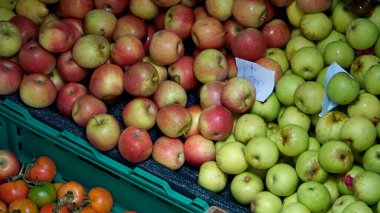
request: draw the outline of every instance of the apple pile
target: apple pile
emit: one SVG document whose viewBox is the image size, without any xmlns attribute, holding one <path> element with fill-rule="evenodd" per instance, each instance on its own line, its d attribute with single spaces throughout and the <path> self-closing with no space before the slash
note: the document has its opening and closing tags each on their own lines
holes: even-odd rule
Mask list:
<svg viewBox="0 0 380 213">
<path fill-rule="evenodd" d="M 122 157 L 132 163 L 141 163 L 151 157 L 160 164 L 175 172 L 186 164 L 199 170 L 198 184 L 208 190 L 217 193 L 225 189 L 229 182 L 232 197 L 240 204 L 250 207 L 252 212 L 349 212 L 356 211 L 365 212 L 380 211 L 380 121 L 380 6 L 373 0 L 136 0 L 123 1 L 102 0 L 20 0 L 0 2 L 0 96 L 18 93 L 24 105 L 39 109 L 55 106 L 60 113 L 84 129 L 88 142 L 100 151 L 118 150 Z M 273 90 L 265 100 L 258 100 L 259 90 L 268 82 L 254 81 L 241 75 L 240 60 L 244 60 L 263 68 L 262 72 L 272 73 Z M 130 97 L 118 118 L 108 112 L 108 108 L 126 96 Z M 157 127 L 162 135 L 153 139 L 148 132 Z M 189 93 L 196 92 L 198 101 L 189 105 Z"/>
</svg>

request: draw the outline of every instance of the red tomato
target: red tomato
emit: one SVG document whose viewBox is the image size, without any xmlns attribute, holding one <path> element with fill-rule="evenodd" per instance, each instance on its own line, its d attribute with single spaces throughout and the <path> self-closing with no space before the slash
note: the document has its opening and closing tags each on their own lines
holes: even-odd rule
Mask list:
<svg viewBox="0 0 380 213">
<path fill-rule="evenodd" d="M 62 200 L 67 200 L 67 195 L 73 196 L 71 201 L 75 203 L 75 206 L 77 206 L 78 206 L 85 200 L 86 196 L 86 191 L 83 186 L 79 183 L 75 181 L 70 181 L 65 183 L 60 187 L 58 188 L 57 193 L 57 199 L 59 200 L 64 199 Z M 74 206 L 70 205 L 67 205 L 67 206 L 71 210 Z"/>
<path fill-rule="evenodd" d="M 56 166 L 54 162 L 50 157 L 44 156 L 39 156 L 34 162 L 27 170 L 27 179 L 32 181 L 36 181 L 37 180 L 41 182 L 50 182 L 55 178 L 56 172 Z"/>
<path fill-rule="evenodd" d="M 11 213 L 15 212 L 20 213 L 37 213 L 38 211 L 38 209 L 35 203 L 27 198 L 19 198 L 10 203 L 9 206 L 8 211 Z"/>
<path fill-rule="evenodd" d="M 95 212 L 102 213 L 106 213 L 110 212 L 113 206 L 113 199 L 111 193 L 106 189 L 102 187 L 94 187 L 93 189 L 92 187 L 88 193 L 88 197 L 90 202 L 90 207 L 91 207 L 97 211 Z"/>
<path fill-rule="evenodd" d="M 40 212 L 41 213 L 69 213 L 69 210 L 64 206 L 59 207 L 59 211 L 58 212 L 54 211 L 54 208 L 56 208 L 57 203 L 51 203 L 46 205 L 45 205 L 41 207 Z"/>
<path fill-rule="evenodd" d="M 1 199 L 0 202 L 0 213 L 7 213 L 7 206 Z"/>
<path fill-rule="evenodd" d="M 27 183 L 23 180 L 17 180 L 15 181 L 7 182 L 0 185 L 0 200 L 2 200 L 5 204 L 9 205 L 12 202 L 19 198 L 27 198 L 29 187 Z"/>
</svg>

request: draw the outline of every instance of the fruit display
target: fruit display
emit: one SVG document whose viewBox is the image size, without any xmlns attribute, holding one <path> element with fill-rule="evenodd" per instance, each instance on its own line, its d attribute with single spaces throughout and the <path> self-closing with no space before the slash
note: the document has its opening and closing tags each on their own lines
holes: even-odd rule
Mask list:
<svg viewBox="0 0 380 213">
<path fill-rule="evenodd" d="M 168 182 L 171 187 L 190 197 L 198 197 L 229 212 L 349 212 L 357 208 L 361 212 L 380 212 L 380 195 L 376 189 L 380 184 L 379 139 L 380 135 L 380 5 L 377 1 L 325 0 L 137 0 L 122 1 L 101 0 L 20 0 L 0 2 L 0 57 L 0 100 L 9 99 L 23 106 L 35 117 L 53 128 L 68 132 L 83 139 L 101 154 L 132 168 L 141 168 Z M 17 163 L 0 175 L 15 176 Z"/>
</svg>

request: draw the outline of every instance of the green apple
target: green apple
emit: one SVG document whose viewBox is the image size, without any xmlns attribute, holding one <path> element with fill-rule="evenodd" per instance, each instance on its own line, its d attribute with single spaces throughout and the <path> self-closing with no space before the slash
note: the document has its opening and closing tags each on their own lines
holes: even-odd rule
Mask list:
<svg viewBox="0 0 380 213">
<path fill-rule="evenodd" d="M 357 18 L 358 18 L 358 16 L 346 7 L 344 1 L 340 1 L 335 7 L 333 11 L 332 10 L 331 18 L 333 25 L 334 29 L 338 31 L 338 32 L 345 33 L 348 26 L 351 22 Z"/>
<path fill-rule="evenodd" d="M 325 65 L 323 56 L 320 52 L 316 47 L 304 47 L 295 51 L 290 60 L 290 66 L 294 73 L 302 77 L 303 79 L 308 80 L 312 80 L 316 78 L 321 70 L 323 69 Z"/>
<path fill-rule="evenodd" d="M 314 137 L 309 137 L 309 146 L 307 150 L 319 151 L 321 146 L 320 142 Z"/>
<path fill-rule="evenodd" d="M 291 203 L 288 205 L 284 206 L 281 212 L 282 213 L 311 213 L 311 212 L 306 206 L 299 202 L 293 202 L 295 203 Z"/>
<path fill-rule="evenodd" d="M 278 98 L 279 102 L 286 106 L 290 106 L 294 104 L 294 94 L 299 85 L 306 81 L 301 77 L 297 75 L 293 74 L 286 74 L 278 80 L 277 84 L 275 85 L 275 89 L 276 97 Z"/>
<path fill-rule="evenodd" d="M 219 192 L 223 190 L 226 186 L 227 182 L 227 174 L 220 170 L 215 161 L 207 161 L 200 166 L 199 171 L 197 182 L 199 185 L 213 192 Z"/>
<path fill-rule="evenodd" d="M 266 121 L 272 121 L 276 119 L 280 111 L 281 107 L 281 105 L 276 95 L 276 93 L 272 92 L 270 96 L 263 102 L 256 100 L 255 101 L 251 109 L 251 113 L 258 115 Z"/>
<path fill-rule="evenodd" d="M 353 117 L 359 115 L 363 116 L 368 119 L 372 122 L 375 123 L 379 120 L 380 120 L 380 102 L 379 100 L 376 96 L 366 92 L 364 92 L 359 94 L 359 95 L 355 101 L 348 105 L 347 109 L 347 113 L 349 117 Z"/>
<path fill-rule="evenodd" d="M 320 164 L 323 169 L 330 173 L 342 173 L 346 172 L 352 167 L 354 158 L 352 152 L 350 148 L 346 143 L 339 141 L 329 141 L 324 144 L 321 147 L 319 151 L 318 159 Z"/>
<path fill-rule="evenodd" d="M 361 88 L 364 88 L 364 76 L 368 69 L 374 65 L 376 65 L 380 64 L 380 58 L 375 55 L 362 55 L 360 56 L 359 56 L 355 59 L 350 68 L 350 73 L 359 83 Z"/>
<path fill-rule="evenodd" d="M 251 202 L 250 207 L 251 212 L 262 213 L 280 213 L 282 208 L 282 201 L 279 197 L 268 191 L 262 191 L 258 193 L 257 193 Z"/>
<path fill-rule="evenodd" d="M 250 140 L 246 145 L 245 152 L 245 156 L 246 160 L 250 165 L 251 166 L 258 169 L 268 169 L 275 165 L 277 163 L 279 156 L 279 152 L 276 146 L 268 137 L 262 136 L 257 136 Z"/>
<path fill-rule="evenodd" d="M 221 171 L 222 171 L 227 174 L 233 174 L 235 175 L 241 173 L 246 170 L 249 166 L 248 162 L 246 161 L 244 153 L 245 151 L 245 145 L 239 142 L 229 142 L 231 143 L 226 143 L 217 150 L 216 151 L 216 162 Z"/>
<path fill-rule="evenodd" d="M 280 128 L 288 124 L 295 124 L 301 127 L 308 132 L 310 128 L 311 123 L 310 116 L 300 111 L 297 107 L 293 106 L 289 106 L 287 107 L 282 107 L 277 119 L 278 125 Z"/>
<path fill-rule="evenodd" d="M 267 136 L 273 143 L 275 140 L 276 134 L 279 129 L 279 127 L 277 123 L 278 122 L 268 122 L 267 125 Z"/>
<path fill-rule="evenodd" d="M 331 213 L 342 213 L 345 207 L 351 203 L 356 201 L 356 198 L 352 195 L 342 195 L 336 199 L 333 203 L 331 209 Z"/>
<path fill-rule="evenodd" d="M 17 26 L 14 24 L 8 21 L 0 21 L 0 47 L 1 45 L 0 52 L 0 57 L 10 57 L 16 54 L 20 49 L 22 45 L 22 38 L 21 33 Z"/>
<path fill-rule="evenodd" d="M 14 10 L 16 5 L 18 1 L 19 0 L 1 0 L 0 3 L 0 7 L 8 8 L 9 9 Z"/>
<path fill-rule="evenodd" d="M 374 54 L 378 57 L 380 57 L 380 40 L 378 37 L 377 41 L 374 46 Z"/>
<path fill-rule="evenodd" d="M 330 195 L 328 189 L 321 183 L 314 181 L 307 181 L 309 182 L 305 182 L 301 183 L 297 190 L 297 194 L 298 202 L 302 203 L 304 205 L 313 212 L 326 212 L 330 207 L 332 203 Z"/>
<path fill-rule="evenodd" d="M 320 165 L 318 159 L 318 151 L 307 150 L 299 155 L 297 158 L 295 168 L 298 175 L 301 180 L 305 182 L 310 181 L 314 181 L 322 183 L 326 180 L 328 176 L 328 172 L 325 171 Z"/>
<path fill-rule="evenodd" d="M 365 50 L 373 46 L 376 42 L 378 38 L 379 32 L 377 27 L 373 22 L 368 19 L 364 18 L 358 18 L 354 20 L 347 26 L 346 33 L 347 40 L 351 46 L 355 49 L 360 50 Z"/>
<path fill-rule="evenodd" d="M 353 193 L 353 178 L 357 175 L 365 171 L 363 168 L 363 167 L 357 165 L 353 165 L 343 176 L 338 178 L 338 190 L 340 194 L 345 195 L 352 195 Z"/>
<path fill-rule="evenodd" d="M 325 66 L 318 75 L 315 81 L 321 85 L 324 86 L 325 81 L 325 77 L 328 69 L 329 67 L 330 66 Z"/>
<path fill-rule="evenodd" d="M 380 5 L 376 5 L 373 11 L 369 17 L 367 18 L 370 20 L 377 26 L 379 33 L 380 31 Z"/>
<path fill-rule="evenodd" d="M 300 28 L 292 28 L 291 31 L 291 38 L 299 36 L 303 36 L 303 35 Z"/>
<path fill-rule="evenodd" d="M 343 209 L 342 213 L 351 213 L 355 212 L 366 213 L 373 213 L 373 212 L 370 207 L 363 202 L 359 200 L 360 201 L 355 201 L 349 204 Z"/>
<path fill-rule="evenodd" d="M 316 82 L 314 81 L 306 81 L 303 83 L 296 89 L 294 97 L 294 102 L 296 107 L 302 112 L 306 114 L 315 114 L 319 113 L 322 109 L 322 100 L 324 96 L 324 87 Z"/>
<path fill-rule="evenodd" d="M 266 169 L 258 169 L 251 166 L 249 166 L 246 171 L 250 172 L 258 176 L 263 180 L 264 180 L 268 170 Z"/>
<path fill-rule="evenodd" d="M 231 133 L 226 139 L 218 141 L 215 142 L 215 148 L 216 150 L 220 148 L 220 147 L 226 143 L 231 142 L 236 142 L 236 140 L 233 133 Z"/>
<path fill-rule="evenodd" d="M 315 128 L 315 132 L 317 140 L 322 144 L 332 140 L 340 140 L 340 133 L 343 125 L 348 118 L 348 117 L 345 113 L 338 111 L 333 110 L 327 113 L 320 118 L 317 122 Z"/>
<path fill-rule="evenodd" d="M 283 207 L 284 207 L 292 203 L 298 202 L 297 195 L 297 194 L 295 191 L 294 193 L 290 195 L 283 198 Z"/>
<path fill-rule="evenodd" d="M 285 52 L 288 60 L 290 61 L 295 52 L 300 49 L 304 47 L 316 47 L 315 43 L 314 42 L 309 40 L 304 36 L 297 36 L 292 38 L 288 41 L 288 42 L 285 47 Z"/>
<path fill-rule="evenodd" d="M 302 18 L 305 13 L 298 5 L 295 0 L 293 2 L 286 6 L 286 14 L 290 24 L 294 27 L 297 28 L 299 28 L 300 24 Z"/>
<path fill-rule="evenodd" d="M 338 188 L 338 184 L 337 179 L 335 176 L 329 175 L 323 184 L 325 185 L 325 186 L 329 191 L 332 202 L 336 202 L 335 201 L 340 195 Z"/>
<path fill-rule="evenodd" d="M 312 41 L 316 41 L 321 40 L 325 38 L 330 34 L 333 27 L 331 19 L 328 17 L 326 13 L 322 12 L 318 12 L 314 13 L 305 13 L 302 17 L 300 21 L 300 25 L 299 27 L 304 36 L 308 39 Z"/>
<path fill-rule="evenodd" d="M 306 130 L 299 126 L 295 124 L 287 124 L 280 128 L 276 134 L 275 143 L 277 147 L 280 152 L 281 153 L 286 156 L 297 156 L 303 152 L 306 151 L 309 145 L 309 138 L 308 133 Z"/>
<path fill-rule="evenodd" d="M 363 79 L 363 81 L 364 89 L 368 92 L 374 95 L 380 95 L 380 83 L 379 85 L 380 79 L 380 64 L 378 64 L 371 66 L 365 73 Z"/>
<path fill-rule="evenodd" d="M 246 143 L 254 137 L 259 136 L 266 136 L 267 132 L 267 129 L 266 124 L 263 118 L 255 114 L 249 113 L 245 113 L 238 118 L 235 124 L 234 130 L 234 134 L 236 141 L 243 143 Z"/>
<path fill-rule="evenodd" d="M 345 121 L 341 129 L 340 137 L 342 141 L 344 141 L 351 145 L 351 148 L 356 151 L 361 152 L 366 150 L 370 147 L 375 143 L 377 137 L 377 133 L 375 125 L 369 120 L 366 118 L 362 116 L 354 116 L 349 118 L 349 119 Z"/>
<path fill-rule="evenodd" d="M 347 41 L 337 40 L 339 41 L 334 41 L 328 44 L 325 49 L 323 56 L 324 56 L 324 60 L 326 65 L 329 65 L 335 62 L 341 66 L 342 68 L 346 69 L 350 68 L 350 67 L 356 56 L 354 50 L 351 46 Z"/>
<path fill-rule="evenodd" d="M 327 37 L 316 42 L 316 45 L 317 49 L 322 53 L 320 54 L 324 54 L 325 49 L 328 44 L 335 41 L 345 41 L 347 40 L 345 34 L 342 33 L 337 31 L 334 29 L 332 29 L 330 33 Z"/>
<path fill-rule="evenodd" d="M 253 199 L 257 193 L 261 192 L 264 188 L 264 184 L 261 178 L 258 176 L 250 172 L 246 171 L 242 172 L 242 173 L 235 175 L 232 179 L 230 187 L 232 197 L 240 204 L 245 205 L 250 204 Z"/>
<path fill-rule="evenodd" d="M 379 201 L 376 208 L 376 213 L 380 213 L 380 201 Z"/>
<path fill-rule="evenodd" d="M 4 7 L 1 7 L 0 5 L 0 21 L 8 21 L 13 17 L 16 15 L 14 11 L 8 8 Z"/>
<path fill-rule="evenodd" d="M 354 195 L 356 198 L 364 202 L 368 205 L 378 204 L 377 203 L 380 199 L 380 190 L 377 189 L 380 185 L 380 174 L 370 171 L 365 171 L 361 173 L 360 173 L 354 177 L 353 187 Z"/>
<path fill-rule="evenodd" d="M 327 85 L 326 92 L 327 95 L 330 100 L 340 105 L 346 105 L 354 101 L 359 94 L 360 88 L 359 82 L 344 72 L 340 72 L 336 74 L 329 80 L 329 81 Z"/>
<path fill-rule="evenodd" d="M 378 122 L 376 126 L 378 138 L 380 138 L 380 122 Z"/>
<path fill-rule="evenodd" d="M 298 186 L 298 177 L 296 172 L 294 168 L 288 164 L 283 163 L 279 163 L 269 169 L 266 176 L 265 181 L 265 185 L 270 192 L 278 196 L 288 196 L 294 193 L 296 190 Z"/>
<path fill-rule="evenodd" d="M 364 169 L 368 171 L 372 171 L 377 173 L 380 174 L 380 144 L 375 144 L 366 150 L 363 155 L 362 162 Z"/>
<path fill-rule="evenodd" d="M 268 57 L 276 61 L 280 66 L 282 71 L 284 72 L 290 68 L 289 62 L 286 56 L 286 53 L 284 49 L 276 48 L 272 47 L 274 48 L 267 48 L 264 54 L 265 57 Z"/>
</svg>

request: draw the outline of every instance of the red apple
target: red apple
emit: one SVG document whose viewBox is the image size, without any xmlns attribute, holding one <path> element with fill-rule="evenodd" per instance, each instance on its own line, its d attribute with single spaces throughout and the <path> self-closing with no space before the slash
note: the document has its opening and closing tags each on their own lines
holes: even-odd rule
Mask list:
<svg viewBox="0 0 380 213">
<path fill-rule="evenodd" d="M 23 70 L 28 74 L 33 73 L 39 73 L 46 74 L 52 71 L 53 69 L 56 65 L 56 57 L 51 53 L 47 51 L 43 48 L 40 45 L 37 41 L 31 41 L 23 45 L 19 52 L 18 57 L 18 61 Z"/>
<path fill-rule="evenodd" d="M 227 21 L 223 23 L 223 25 L 225 32 L 225 37 L 224 46 L 227 50 L 231 50 L 231 46 L 233 37 L 239 32 L 245 28 L 236 21 L 237 20 L 232 19 L 228 19 Z"/>
<path fill-rule="evenodd" d="M 103 114 L 107 112 L 107 108 L 104 102 L 94 96 L 90 94 L 86 94 L 78 97 L 75 101 L 72 108 L 72 118 L 75 123 L 79 126 L 82 127 L 86 127 L 87 124 L 90 118 L 97 114 Z"/>
<path fill-rule="evenodd" d="M 58 110 L 63 116 L 71 118 L 72 114 L 72 108 L 77 98 L 88 93 L 87 87 L 79 83 L 66 83 L 61 89 L 58 93 L 57 97 L 56 98 L 56 106 Z"/>
<path fill-rule="evenodd" d="M 196 21 L 205 17 L 209 17 L 210 16 L 207 12 L 205 5 L 201 5 L 203 4 L 196 6 L 193 10 L 195 18 Z"/>
<path fill-rule="evenodd" d="M 73 51 L 69 50 L 68 51 L 61 53 L 58 57 L 56 66 L 58 71 L 62 77 L 62 79 L 66 82 L 79 82 L 83 80 L 88 74 L 88 70 L 87 69 L 82 67 L 73 59 L 72 52 Z"/>
<path fill-rule="evenodd" d="M 5 182 L 8 178 L 15 176 L 20 172 L 21 167 L 21 163 L 17 155 L 13 152 L 9 150 L 0 150 L 0 184 Z"/>
<path fill-rule="evenodd" d="M 281 48 L 285 47 L 285 46 L 290 39 L 290 30 L 288 24 L 284 21 L 282 19 L 276 18 L 264 24 L 263 28 L 261 30 L 266 41 L 268 49 L 273 47 L 276 48 Z"/>
<path fill-rule="evenodd" d="M 69 27 L 71 27 L 74 37 L 74 40 L 77 41 L 80 37 L 84 35 L 83 21 L 82 19 L 72 18 L 63 18 L 62 21 L 66 23 Z"/>
<path fill-rule="evenodd" d="M 177 170 L 183 166 L 185 162 L 184 153 L 184 146 L 182 141 L 178 138 L 172 138 L 165 136 L 160 136 L 155 142 L 153 146 L 152 158 L 157 162 L 162 165 L 171 170 Z"/>
<path fill-rule="evenodd" d="M 103 9 L 112 13 L 117 16 L 121 14 L 127 8 L 129 4 L 129 0 L 94 0 L 94 4 L 95 8 L 99 9 Z"/>
<path fill-rule="evenodd" d="M 205 162 L 215 160 L 216 152 L 214 143 L 212 140 L 208 139 L 203 136 L 198 134 L 199 135 L 194 135 L 186 139 L 184 143 L 184 153 L 185 161 L 190 165 L 194 167 L 198 168 Z"/>
<path fill-rule="evenodd" d="M 154 101 L 152 99 L 148 98 L 141 97 L 137 97 L 128 102 L 124 107 L 121 115 L 122 117 L 123 123 L 127 126 L 135 126 L 148 130 L 152 128 L 156 123 L 156 118 L 158 110 L 158 108 Z"/>
<path fill-rule="evenodd" d="M 181 4 L 178 4 L 171 7 L 166 11 L 164 21 L 164 29 L 169 30 L 175 33 L 183 40 L 184 40 L 189 37 L 190 37 L 191 33 L 192 27 L 195 21 L 195 17 L 192 8 Z"/>
<path fill-rule="evenodd" d="M 181 0 L 152 0 L 155 4 L 161 7 L 168 8 L 166 7 L 171 7 L 180 3 Z"/>
<path fill-rule="evenodd" d="M 168 74 L 171 80 L 172 80 L 178 83 L 187 91 L 193 90 L 197 87 L 198 83 L 197 79 L 195 77 L 193 69 L 193 61 L 194 61 L 193 57 L 189 56 L 182 56 L 179 60 L 172 64 L 168 67 Z"/>
<path fill-rule="evenodd" d="M 167 11 L 163 10 L 159 12 L 159 13 L 153 21 L 153 25 L 155 30 L 158 31 L 162 30 L 164 29 L 164 25 L 165 13 Z"/>
<path fill-rule="evenodd" d="M 262 57 L 254 62 L 260 65 L 265 68 L 275 72 L 275 85 L 276 85 L 278 81 L 283 75 L 282 69 L 278 62 L 273 59 L 269 57 Z"/>
<path fill-rule="evenodd" d="M 294 0 L 269 0 L 271 3 L 277 7 L 285 7 L 291 4 Z"/>
<path fill-rule="evenodd" d="M 146 27 L 146 31 L 147 29 L 146 37 L 142 40 L 143 42 L 144 50 L 144 54 L 146 57 L 149 53 L 149 49 L 153 36 L 156 31 L 154 28 L 155 27 L 151 24 L 147 24 Z"/>
<path fill-rule="evenodd" d="M 223 24 L 217 19 L 213 17 L 209 16 L 204 18 L 196 20 L 192 27 L 191 32 L 191 36 L 192 40 L 196 47 L 200 48 L 201 49 L 208 49 L 212 48 L 215 49 L 221 48 L 224 44 L 225 38 L 225 31 L 223 25 Z"/>
<path fill-rule="evenodd" d="M 170 80 L 163 80 L 165 81 L 160 82 L 156 91 L 153 95 L 153 99 L 159 109 L 167 105 L 176 103 L 185 107 L 187 102 L 187 94 L 184 88 L 178 83 L 174 81 Z"/>
<path fill-rule="evenodd" d="M 46 75 L 39 73 L 34 73 L 24 77 L 20 84 L 19 88 L 19 92 L 22 102 L 31 107 L 36 108 L 42 108 L 46 107 L 50 105 L 55 101 L 57 94 L 57 90 L 54 84 Z"/>
<path fill-rule="evenodd" d="M 0 59 L 0 95 L 6 95 L 11 94 L 17 91 L 18 90 L 22 80 L 24 76 L 23 72 L 19 64 L 11 60 L 7 59 Z"/>
<path fill-rule="evenodd" d="M 60 20 L 53 20 L 43 24 L 40 28 L 38 37 L 40 45 L 45 49 L 50 52 L 55 53 L 59 53 L 64 52 L 70 50 L 73 46 L 76 40 L 74 33 L 71 27 L 65 22 L 59 19 Z"/>
<path fill-rule="evenodd" d="M 147 62 L 138 62 L 125 69 L 123 76 L 123 80 L 124 90 L 129 94 L 133 96 L 140 97 L 148 97 L 155 93 L 158 87 L 159 83 L 159 78 L 158 73 L 155 67 L 151 63 Z"/>
<path fill-rule="evenodd" d="M 60 11 L 63 17 L 67 17 L 74 18 L 83 19 L 87 12 L 88 12 L 94 8 L 94 1 L 92 0 L 63 0 L 65 1 L 60 1 L 59 6 Z"/>
<path fill-rule="evenodd" d="M 251 81 L 245 78 L 241 77 L 235 77 L 228 80 L 222 90 L 221 95 L 221 101 L 222 105 L 229 109 L 232 113 L 245 113 L 251 109 L 256 99 L 256 91 L 255 87 Z"/>
<path fill-rule="evenodd" d="M 157 112 L 156 122 L 158 127 L 163 134 L 169 137 L 179 137 L 183 135 L 186 135 L 186 132 L 190 129 L 192 121 L 192 118 L 190 113 L 187 108 L 179 104 L 169 104 L 159 109 L 158 114 Z"/>
<path fill-rule="evenodd" d="M 128 34 L 133 35 L 138 38 L 142 39 L 146 36 L 147 32 L 146 25 L 143 20 L 141 18 L 131 14 L 126 14 L 126 15 L 119 17 L 117 20 L 115 29 L 113 33 L 113 40 L 116 41 L 121 37 Z"/>
<path fill-rule="evenodd" d="M 196 79 L 202 83 L 205 83 L 213 81 L 221 81 L 225 80 L 228 74 L 228 67 L 226 58 L 224 54 L 220 51 L 216 49 L 205 49 L 200 52 L 194 59 L 194 63 L 193 68 Z"/>
<path fill-rule="evenodd" d="M 278 15 L 276 9 L 278 9 L 277 7 L 270 2 L 270 0 L 264 0 L 264 1 L 266 8 L 266 12 L 265 19 L 264 23 L 269 21 L 271 20 L 276 16 L 274 15 Z"/>
<path fill-rule="evenodd" d="M 39 30 L 38 25 L 29 18 L 25 16 L 21 15 L 14 15 L 9 21 L 17 26 L 21 34 L 22 39 L 22 43 L 23 45 L 30 41 L 34 41 L 38 39 Z"/>
<path fill-rule="evenodd" d="M 254 61 L 263 56 L 264 56 L 267 46 L 265 38 L 263 35 L 263 33 L 259 30 L 255 28 L 245 28 L 245 29 L 241 31 L 236 35 L 233 38 L 231 48 L 232 52 L 235 56 L 236 57 L 251 61 L 253 62 Z"/>
<path fill-rule="evenodd" d="M 144 47 L 141 40 L 134 36 L 129 34 L 119 37 L 116 41 L 113 46 L 111 52 L 111 57 L 112 61 L 122 67 L 129 66 L 133 65 L 134 64 L 139 61 L 141 61 L 144 56 Z"/>
<path fill-rule="evenodd" d="M 266 20 L 267 7 L 266 4 L 265 0 L 235 0 L 232 6 L 232 15 L 238 23 L 245 27 L 256 28 L 257 28 L 263 25 Z"/>
<path fill-rule="evenodd" d="M 236 63 L 236 60 L 234 56 L 232 55 L 234 54 L 229 54 L 226 56 L 228 68 L 228 72 L 227 79 L 230 79 L 237 76 L 238 71 Z"/>
<path fill-rule="evenodd" d="M 332 1 L 333 0 L 295 0 L 299 8 L 306 13 L 316 13 L 325 11 L 331 7 Z"/>
<path fill-rule="evenodd" d="M 152 153 L 153 147 L 153 143 L 149 134 L 147 130 L 139 128 L 135 126 L 130 126 L 125 128 L 120 135 L 118 143 L 118 149 L 122 157 L 128 161 L 134 163 L 140 163 L 144 161 L 149 158 Z"/>
<path fill-rule="evenodd" d="M 204 109 L 210 106 L 215 105 L 221 105 L 221 101 L 220 99 L 222 90 L 225 84 L 225 82 L 223 81 L 212 81 L 206 83 L 201 86 L 199 95 L 199 99 L 201 107 Z"/>
<path fill-rule="evenodd" d="M 198 124 L 201 135 L 208 139 L 217 141 L 222 140 L 228 137 L 232 131 L 234 123 L 234 119 L 232 114 L 230 110 L 225 107 L 221 105 L 213 105 L 203 110 L 199 118 Z"/>
<path fill-rule="evenodd" d="M 167 30 L 161 30 L 154 33 L 149 49 L 149 54 L 153 61 L 155 63 L 159 65 L 169 65 L 175 63 L 178 59 L 184 55 L 185 48 L 182 39 L 178 35 L 171 31 Z"/>
<path fill-rule="evenodd" d="M 117 119 L 113 115 L 104 113 L 106 114 L 98 114 L 93 116 L 88 122 L 86 126 L 86 137 L 89 143 L 97 149 L 101 151 L 108 151 L 114 149 L 118 145 L 118 141 L 121 131 L 120 125 Z"/>
<path fill-rule="evenodd" d="M 187 108 L 191 115 L 192 119 L 192 123 L 190 128 L 187 132 L 186 134 L 186 138 L 187 138 L 194 135 L 200 134 L 199 128 L 198 127 L 198 123 L 199 117 L 203 109 L 202 108 L 199 104 L 196 104 L 192 105 L 187 107 Z"/>
</svg>

